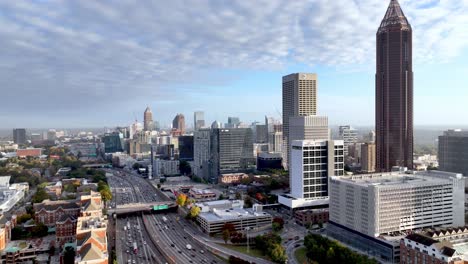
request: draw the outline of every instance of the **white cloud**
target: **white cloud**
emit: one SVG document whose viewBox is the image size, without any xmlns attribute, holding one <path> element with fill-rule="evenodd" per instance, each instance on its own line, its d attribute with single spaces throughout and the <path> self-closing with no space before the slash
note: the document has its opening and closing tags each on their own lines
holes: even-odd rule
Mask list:
<svg viewBox="0 0 468 264">
<path fill-rule="evenodd" d="M 150 96 L 172 101 L 181 95 L 172 91 L 172 84 L 183 84 L 190 81 L 189 77 L 198 78 L 200 82 L 211 82 L 198 73 L 213 69 L 280 69 L 287 64 L 298 62 L 310 65 L 329 65 L 346 69 L 361 69 L 365 65 L 373 65 L 375 44 L 375 32 L 386 10 L 388 2 L 380 0 L 367 0 L 353 1 L 347 0 L 283 1 L 279 0 L 235 1 L 200 0 L 191 2 L 179 0 L 165 1 L 116 1 L 111 3 L 91 1 L 4 1 L 0 2 L 0 68 L 0 83 L 2 98 L 6 98 L 0 106 L 0 111 L 11 108 L 19 97 L 28 105 L 45 110 L 68 107 L 75 109 L 97 105 L 106 106 L 116 102 L 129 102 Z M 447 61 L 457 56 L 468 46 L 468 4 L 466 0 L 417 1 L 401 0 L 401 4 L 414 29 L 414 48 L 415 60 L 423 62 Z M 47 102 L 52 98 L 60 99 L 53 104 Z"/>
</svg>

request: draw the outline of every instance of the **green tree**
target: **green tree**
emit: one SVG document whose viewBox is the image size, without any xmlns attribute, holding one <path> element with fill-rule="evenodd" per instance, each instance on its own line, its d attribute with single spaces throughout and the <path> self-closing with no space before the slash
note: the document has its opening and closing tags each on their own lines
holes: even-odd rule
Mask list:
<svg viewBox="0 0 468 264">
<path fill-rule="evenodd" d="M 34 237 L 43 237 L 48 235 L 48 227 L 46 226 L 42 223 L 38 223 L 33 227 L 31 231 L 31 235 Z"/>
<path fill-rule="evenodd" d="M 71 264 L 75 263 L 75 254 L 76 256 L 75 249 L 73 247 L 69 246 L 67 246 L 64 251 L 64 257 L 63 255 L 64 263 L 65 264 Z"/>
<path fill-rule="evenodd" d="M 227 244 L 227 242 L 230 238 L 230 231 L 227 229 L 226 229 L 222 231 L 223 240 L 225 241 L 225 244 Z"/>
<path fill-rule="evenodd" d="M 40 203 L 45 200 L 50 198 L 48 194 L 47 193 L 44 188 L 38 188 L 36 192 L 32 198 L 32 202 L 35 203 Z"/>
<path fill-rule="evenodd" d="M 279 244 L 274 244 L 272 247 L 271 251 L 270 256 L 273 261 L 277 263 L 284 263 L 287 261 L 287 257 L 285 249 Z M 330 262 L 328 263 L 332 263 L 334 262 Z"/>
<path fill-rule="evenodd" d="M 247 208 L 251 208 L 253 205 L 252 198 L 249 196 L 245 196 L 244 201 L 244 207 Z"/>
<path fill-rule="evenodd" d="M 201 210 L 201 208 L 197 206 L 192 206 L 190 210 L 190 213 L 189 214 L 191 218 L 194 218 L 198 216 Z"/>
<path fill-rule="evenodd" d="M 281 227 L 279 223 L 275 222 L 274 223 L 273 221 L 272 226 L 273 231 L 277 232 L 281 231 L 282 228 Z"/>
</svg>

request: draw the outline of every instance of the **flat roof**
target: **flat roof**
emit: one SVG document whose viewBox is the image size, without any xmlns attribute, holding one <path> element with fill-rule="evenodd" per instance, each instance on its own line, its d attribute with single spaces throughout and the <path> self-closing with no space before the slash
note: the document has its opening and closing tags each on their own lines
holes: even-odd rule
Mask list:
<svg viewBox="0 0 468 264">
<path fill-rule="evenodd" d="M 426 172 L 409 172 L 411 173 L 399 172 L 375 173 L 371 174 L 367 174 L 344 176 L 336 177 L 338 176 L 332 176 L 332 179 L 336 181 L 347 182 L 366 187 L 379 185 L 384 186 L 400 185 L 405 184 L 411 185 L 425 183 L 441 183 L 446 182 L 452 178 L 456 178 L 461 179 L 462 175 L 460 174 L 440 171 L 428 171 Z"/>
<path fill-rule="evenodd" d="M 214 213 L 210 212 L 201 213 L 200 212 L 199 217 L 203 218 L 208 222 L 226 221 L 233 220 L 245 219 L 266 216 L 271 216 L 270 214 L 263 212 L 255 212 L 251 209 L 247 209 L 235 208 L 233 209 L 219 209 L 221 210 L 214 209 Z"/>
</svg>

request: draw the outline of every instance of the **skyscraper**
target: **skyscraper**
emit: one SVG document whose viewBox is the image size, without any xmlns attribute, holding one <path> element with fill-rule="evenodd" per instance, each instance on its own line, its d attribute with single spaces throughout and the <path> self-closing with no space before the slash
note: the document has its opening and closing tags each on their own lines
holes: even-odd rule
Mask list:
<svg viewBox="0 0 468 264">
<path fill-rule="evenodd" d="M 148 107 L 147 107 L 144 113 L 144 130 L 147 131 L 152 131 L 154 129 L 153 118 L 152 112 L 150 108 Z"/>
<path fill-rule="evenodd" d="M 289 132 L 289 117 L 302 116 L 317 115 L 317 75 L 313 73 L 295 73 L 282 77 L 282 101 L 283 129 L 283 143 L 285 146 L 282 151 L 288 153 L 290 147 Z M 284 153 L 283 158 L 284 167 L 288 168 L 288 155 Z"/>
<path fill-rule="evenodd" d="M 375 126 L 376 130 L 376 151 L 377 155 L 376 164 L 378 171 L 390 171 L 393 166 L 401 166 L 413 169 L 413 82 L 412 59 L 412 29 L 397 0 L 391 0 L 386 13 L 376 34 L 376 122 Z"/>
<path fill-rule="evenodd" d="M 468 177 L 468 131 L 463 131 L 458 129 L 456 130 L 452 130 L 444 131 L 443 135 L 438 137 L 438 147 L 439 169 L 445 171 L 460 173 Z"/>
<path fill-rule="evenodd" d="M 183 114 L 177 114 L 175 118 L 173 120 L 173 129 L 177 129 L 178 130 L 183 134 L 185 133 L 185 118 Z"/>
<path fill-rule="evenodd" d="M 205 125 L 204 114 L 205 113 L 201 111 L 198 111 L 194 112 L 194 130 L 199 130 L 199 129 L 204 127 Z"/>
<path fill-rule="evenodd" d="M 226 128 L 237 128 L 239 126 L 240 122 L 240 121 L 239 117 L 228 117 L 228 123 L 226 124 Z"/>
<path fill-rule="evenodd" d="M 18 129 L 13 129 L 13 139 L 15 144 L 22 145 L 26 143 L 26 129 L 22 128 L 16 128 Z"/>
</svg>

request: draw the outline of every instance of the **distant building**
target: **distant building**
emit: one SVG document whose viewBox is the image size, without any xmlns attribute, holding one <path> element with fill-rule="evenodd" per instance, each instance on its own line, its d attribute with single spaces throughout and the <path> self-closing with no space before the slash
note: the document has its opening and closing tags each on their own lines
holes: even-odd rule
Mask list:
<svg viewBox="0 0 468 264">
<path fill-rule="evenodd" d="M 278 195 L 278 202 L 291 210 L 319 208 L 328 205 L 329 201 L 329 178 L 333 176 L 340 176 L 344 175 L 344 170 L 343 141 L 339 140 L 297 140 L 292 142 L 292 147 L 290 167 L 290 185 L 291 193 L 284 195 Z"/>
<path fill-rule="evenodd" d="M 314 209 L 298 210 L 294 212 L 294 218 L 296 222 L 297 223 L 303 226 L 314 224 L 324 223 L 328 222 L 329 215 L 329 211 L 328 208 L 323 208 L 319 209 Z"/>
<path fill-rule="evenodd" d="M 153 175 L 156 177 L 179 175 L 180 175 L 179 162 L 178 160 L 165 160 L 155 159 L 153 163 Z"/>
<path fill-rule="evenodd" d="M 465 181 L 461 174 L 437 171 L 408 173 L 400 172 L 381 173 L 336 177 L 331 177 L 329 184 L 330 194 L 330 215 L 327 227 L 328 234 L 344 243 L 348 244 L 372 255 L 377 256 L 385 261 L 398 261 L 399 255 L 398 249 L 401 236 L 412 230 L 443 226 L 461 226 L 465 224 L 464 213 L 464 195 Z"/>
<path fill-rule="evenodd" d="M 269 152 L 260 152 L 258 156 L 257 157 L 257 170 L 274 169 L 282 169 L 282 157 L 281 153 Z"/>
<path fill-rule="evenodd" d="M 468 176 L 468 131 L 456 130 L 449 130 L 444 132 L 443 136 L 439 136 L 438 145 L 439 170 L 448 171 L 457 173 L 461 173 L 466 176 Z"/>
<path fill-rule="evenodd" d="M 255 160 L 253 156 L 253 147 L 252 130 L 249 128 L 233 128 L 229 129 L 211 129 L 210 145 L 211 151 L 210 166 L 210 181 L 217 182 L 219 174 L 227 173 L 243 171 L 251 169 L 254 166 Z"/>
<path fill-rule="evenodd" d="M 268 151 L 271 152 L 282 153 L 283 143 L 283 133 L 281 132 L 271 132 L 273 133 L 269 133 L 268 142 Z"/>
<path fill-rule="evenodd" d="M 195 188 L 191 188 L 189 191 L 189 193 L 190 197 L 191 197 L 198 200 L 212 200 L 216 199 L 216 194 L 213 192 L 209 190 L 204 190 Z"/>
<path fill-rule="evenodd" d="M 49 129 L 47 132 L 47 140 L 51 141 L 55 141 L 57 138 L 57 131 L 54 129 Z"/>
<path fill-rule="evenodd" d="M 289 152 L 291 139 L 289 138 L 290 134 L 290 118 L 297 116 L 308 116 L 317 114 L 317 75 L 313 73 L 295 73 L 282 77 L 282 109 L 283 131 L 283 142 L 284 146 L 283 151 Z M 283 155 L 284 168 L 288 169 L 288 155 Z M 306 138 L 295 138 L 298 140 Z"/>
<path fill-rule="evenodd" d="M 248 179 L 249 177 L 247 174 L 243 173 L 228 173 L 224 174 L 221 174 L 219 177 L 219 182 L 225 184 L 239 183 L 243 180 L 241 179 Z"/>
<path fill-rule="evenodd" d="M 357 134 L 357 130 L 349 125 L 344 125 L 346 126 L 340 126 L 339 129 L 339 139 L 343 140 L 345 148 L 344 149 L 345 153 L 345 157 L 348 156 L 349 148 L 352 145 L 356 143 L 357 143 L 358 138 Z"/>
<path fill-rule="evenodd" d="M 26 129 L 22 128 L 15 128 L 17 129 L 13 129 L 13 140 L 15 144 L 22 145 L 26 144 Z"/>
<path fill-rule="evenodd" d="M 181 134 L 184 134 L 185 132 L 185 127 L 186 129 L 185 122 L 185 118 L 183 114 L 177 114 L 175 118 L 173 120 L 173 129 L 179 130 Z"/>
<path fill-rule="evenodd" d="M 35 219 L 36 223 L 42 223 L 47 226 L 52 227 L 56 225 L 56 222 L 60 220 L 64 215 L 69 216 L 76 218 L 80 215 L 80 205 L 74 200 L 54 201 L 46 200 L 41 203 L 34 203 Z"/>
<path fill-rule="evenodd" d="M 240 121 L 239 117 L 228 117 L 228 122 L 225 127 L 226 128 L 238 128 L 241 122 Z"/>
<path fill-rule="evenodd" d="M 195 111 L 194 114 L 194 129 L 195 131 L 205 127 L 205 125 L 204 112 L 200 111 Z"/>
<path fill-rule="evenodd" d="M 76 232 L 77 218 L 73 216 L 69 215 L 64 215 L 58 219 L 55 224 L 56 235 L 56 240 L 57 244 L 61 246 L 65 244 L 66 243 L 73 243 L 75 240 Z"/>
<path fill-rule="evenodd" d="M 255 143 L 268 143 L 268 129 L 267 125 L 257 125 L 259 124 L 255 125 Z"/>
<path fill-rule="evenodd" d="M 210 158 L 210 139 L 211 129 L 200 129 L 194 132 L 193 141 L 194 147 L 193 145 L 194 155 L 194 169 L 193 173 L 199 177 L 209 179 L 208 165 Z"/>
<path fill-rule="evenodd" d="M 180 136 L 178 138 L 179 156 L 179 160 L 182 161 L 193 161 L 194 159 L 194 136 Z"/>
<path fill-rule="evenodd" d="M 376 168 L 375 164 L 376 160 L 376 153 L 375 144 L 373 143 L 365 143 L 361 145 L 361 171 L 368 173 L 370 173 L 375 172 Z"/>
<path fill-rule="evenodd" d="M 124 150 L 123 145 L 123 135 L 120 133 L 115 133 L 108 133 L 103 136 L 102 141 L 104 143 L 105 149 L 105 153 L 110 153 L 121 152 Z"/>
<path fill-rule="evenodd" d="M 152 131 L 154 129 L 153 116 L 151 109 L 148 107 L 147 107 L 144 113 L 144 130 L 147 131 Z"/>
<path fill-rule="evenodd" d="M 42 155 L 42 149 L 40 148 L 29 148 L 25 149 L 17 149 L 16 152 L 17 157 L 21 158 L 30 157 L 38 157 Z"/>
</svg>

